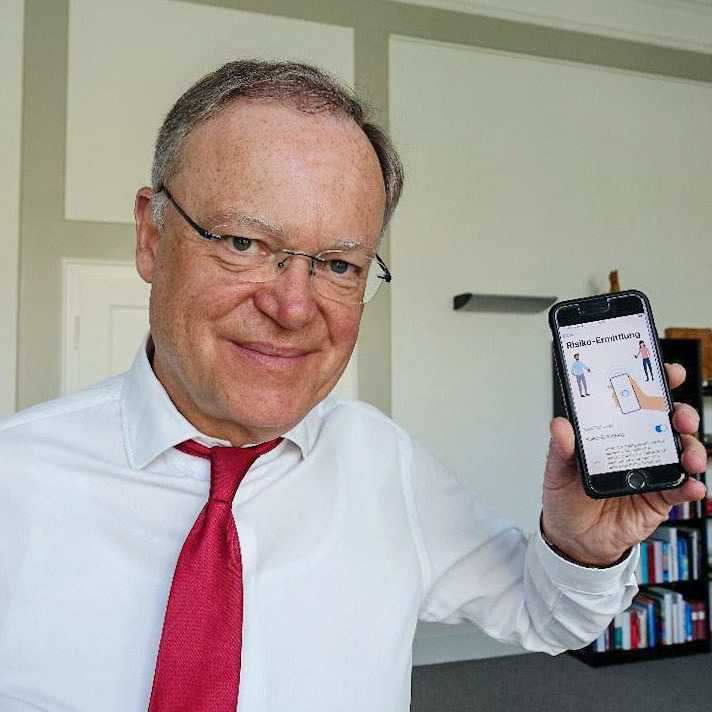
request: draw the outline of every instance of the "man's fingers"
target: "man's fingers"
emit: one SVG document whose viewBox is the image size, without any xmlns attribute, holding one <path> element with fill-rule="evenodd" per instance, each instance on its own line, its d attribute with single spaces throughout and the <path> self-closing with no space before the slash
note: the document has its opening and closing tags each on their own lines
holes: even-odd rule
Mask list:
<svg viewBox="0 0 712 712">
<path fill-rule="evenodd" d="M 578 477 L 577 469 L 574 463 L 574 453 L 575 441 L 573 429 L 568 420 L 562 417 L 556 417 L 550 422 L 551 439 L 545 471 L 545 480 L 544 484 L 545 490 L 555 490 L 569 487 Z"/>
<path fill-rule="evenodd" d="M 706 494 L 706 488 L 704 484 L 691 476 L 682 486 L 672 489 L 660 491 L 660 495 L 669 506 L 676 506 L 688 501 L 696 501 L 702 499 Z"/>
<path fill-rule="evenodd" d="M 673 425 L 678 432 L 685 434 L 692 434 L 698 431 L 700 418 L 696 410 L 690 405 L 679 403 L 674 403 Z"/>
<path fill-rule="evenodd" d="M 681 458 L 681 462 L 686 471 L 693 473 L 701 473 L 705 471 L 707 463 L 707 454 L 705 448 L 697 439 L 690 435 L 682 435 L 681 438 L 683 446 L 683 452 Z"/>
<path fill-rule="evenodd" d="M 681 364 L 675 363 L 669 364 L 665 363 L 665 368 L 670 388 L 673 389 L 681 385 L 684 381 L 686 377 L 686 370 Z"/>
<path fill-rule="evenodd" d="M 552 440 L 557 453 L 562 460 L 566 461 L 570 461 L 574 454 L 575 440 L 573 428 L 567 419 L 562 417 L 555 417 L 550 424 L 550 429 Z"/>
</svg>

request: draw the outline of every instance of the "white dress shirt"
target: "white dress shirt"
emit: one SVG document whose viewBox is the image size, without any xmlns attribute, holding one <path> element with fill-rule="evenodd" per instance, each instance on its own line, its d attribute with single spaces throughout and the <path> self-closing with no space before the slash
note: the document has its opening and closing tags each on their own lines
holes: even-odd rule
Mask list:
<svg viewBox="0 0 712 712">
<path fill-rule="evenodd" d="M 381 412 L 361 402 L 328 398 L 310 411 L 277 448 L 260 458 L 241 483 L 233 507 L 242 550 L 245 601 L 239 712 L 406 712 L 409 708 L 412 641 L 417 620 L 473 623 L 496 639 L 551 653 L 581 646 L 594 638 L 634 597 L 637 550 L 623 563 L 607 569 L 587 569 L 558 558 L 536 532 L 531 538 L 485 509 L 475 493 L 460 485 L 441 463 Z M 179 413 L 151 369 L 144 342 L 130 371 L 89 389 L 26 410 L 0 422 L 0 712 L 144 712 L 148 705 L 166 604 L 179 551 L 209 493 L 209 461 L 177 451 L 173 446 L 192 437 L 212 444 Z"/>
</svg>

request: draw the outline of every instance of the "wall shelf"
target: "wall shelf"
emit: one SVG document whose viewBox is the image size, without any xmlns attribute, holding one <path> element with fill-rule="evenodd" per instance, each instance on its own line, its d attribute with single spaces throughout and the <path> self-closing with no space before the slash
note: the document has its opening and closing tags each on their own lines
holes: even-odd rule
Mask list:
<svg viewBox="0 0 712 712">
<path fill-rule="evenodd" d="M 486 312 L 527 313 L 534 313 L 542 311 L 549 307 L 556 301 L 557 297 L 526 296 L 483 294 L 464 293 L 456 295 L 453 299 L 453 309 L 458 310 Z"/>
</svg>

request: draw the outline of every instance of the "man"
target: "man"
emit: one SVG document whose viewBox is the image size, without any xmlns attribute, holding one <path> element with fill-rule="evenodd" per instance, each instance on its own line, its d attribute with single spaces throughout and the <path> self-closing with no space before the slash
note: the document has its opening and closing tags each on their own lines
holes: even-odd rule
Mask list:
<svg viewBox="0 0 712 712">
<path fill-rule="evenodd" d="M 581 355 L 577 353 L 574 356 L 574 362 L 571 369 L 573 374 L 576 378 L 577 384 L 581 397 L 589 396 L 585 375 L 585 371 L 591 372 L 591 370 L 586 364 L 579 360 Z"/>
<path fill-rule="evenodd" d="M 136 199 L 137 267 L 151 285 L 150 332 L 129 372 L 86 391 L 36 407 L 4 421 L 0 440 L 0 710 L 127 711 L 164 710 L 267 712 L 405 712 L 409 705 L 411 648 L 416 621 L 472 621 L 494 638 L 553 653 L 589 642 L 632 600 L 638 542 L 660 523 L 672 504 L 702 497 L 704 486 L 692 480 L 678 490 L 615 501 L 590 501 L 583 492 L 573 463 L 573 431 L 564 419 L 554 419 L 545 479 L 541 530 L 529 537 L 487 512 L 437 461 L 388 418 L 365 404 L 326 397 L 346 365 L 357 336 L 363 303 L 390 274 L 374 252 L 401 190 L 400 162 L 385 135 L 364 121 L 360 106 L 316 69 L 297 65 L 239 62 L 224 66 L 189 90 L 169 113 L 157 141 L 152 188 L 141 188 Z M 704 470 L 702 445 L 687 436 L 683 464 L 692 472 Z M 697 415 L 678 405 L 674 423 L 685 434 L 697 429 Z M 225 492 L 233 468 L 243 477 L 234 501 Z M 684 380 L 679 366 L 669 369 L 673 386 Z M 251 468 L 222 466 L 254 459 Z"/>
</svg>

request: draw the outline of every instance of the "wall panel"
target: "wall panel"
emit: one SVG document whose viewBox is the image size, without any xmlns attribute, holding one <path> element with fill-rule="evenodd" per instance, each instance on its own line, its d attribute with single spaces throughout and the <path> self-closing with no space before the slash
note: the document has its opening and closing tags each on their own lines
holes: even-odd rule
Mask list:
<svg viewBox="0 0 712 712">
<path fill-rule="evenodd" d="M 169 0 L 70 0 L 67 107 L 65 219 L 133 223 L 133 200 L 137 187 L 149 183 L 152 148 L 160 124 L 176 98 L 198 78 L 229 60 L 251 57 L 293 59 L 318 64 L 353 86 L 353 32 L 351 28 Z"/>
</svg>

